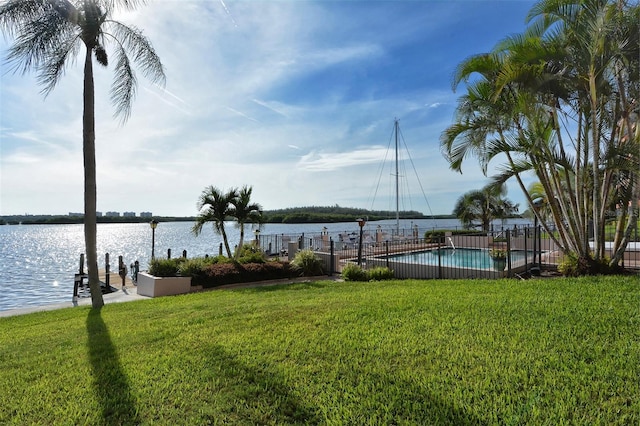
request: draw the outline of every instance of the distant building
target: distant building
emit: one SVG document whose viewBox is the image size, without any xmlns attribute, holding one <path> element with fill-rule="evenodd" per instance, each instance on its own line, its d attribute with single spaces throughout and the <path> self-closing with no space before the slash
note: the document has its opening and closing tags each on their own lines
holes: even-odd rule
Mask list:
<svg viewBox="0 0 640 426">
<path fill-rule="evenodd" d="M 110 211 L 109 211 L 104 214 L 108 217 L 120 217 L 120 212 Z"/>
<path fill-rule="evenodd" d="M 152 218 L 153 216 L 152 212 L 141 212 L 140 215 L 141 218 Z"/>
<path fill-rule="evenodd" d="M 70 212 L 69 211 L 68 216 L 75 217 L 81 217 L 85 214 L 82 213 Z"/>
<path fill-rule="evenodd" d="M 96 214 L 97 217 L 102 217 L 103 215 L 103 213 L 99 211 L 97 211 Z"/>
<path fill-rule="evenodd" d="M 124 217 L 135 217 L 136 215 L 136 213 L 134 212 L 125 212 L 121 215 Z"/>
</svg>

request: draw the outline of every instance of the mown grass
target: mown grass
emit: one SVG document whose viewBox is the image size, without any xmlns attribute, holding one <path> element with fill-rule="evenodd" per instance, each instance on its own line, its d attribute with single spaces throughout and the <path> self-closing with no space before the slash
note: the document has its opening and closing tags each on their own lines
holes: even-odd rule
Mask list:
<svg viewBox="0 0 640 426">
<path fill-rule="evenodd" d="M 546 424 L 623 425 L 640 423 L 640 285 L 637 277 L 588 278 L 520 281 L 397 281 L 358 283 L 325 281 L 264 288 L 210 292 L 105 306 L 100 312 L 81 307 L 0 319 L 0 424 L 430 424 Z"/>
</svg>

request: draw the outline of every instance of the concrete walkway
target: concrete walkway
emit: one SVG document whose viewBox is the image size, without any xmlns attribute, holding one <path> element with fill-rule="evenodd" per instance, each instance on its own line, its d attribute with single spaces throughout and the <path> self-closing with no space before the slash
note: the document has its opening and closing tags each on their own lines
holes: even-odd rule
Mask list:
<svg viewBox="0 0 640 426">
<path fill-rule="evenodd" d="M 91 297 L 80 297 L 75 301 L 71 301 L 45 305 L 6 310 L 4 311 L 0 311 L 0 318 L 27 314 L 36 312 L 47 311 L 78 306 L 91 306 Z M 103 295 L 104 304 L 124 302 L 138 300 L 144 300 L 149 298 L 137 294 L 137 288 L 134 286 L 127 286 L 114 292 Z"/>
<path fill-rule="evenodd" d="M 285 284 L 308 282 L 323 280 L 342 281 L 341 276 L 324 276 L 302 277 L 263 281 L 239 283 L 223 285 L 206 290 L 192 288 L 192 292 L 205 291 L 228 290 Z M 64 302 L 39 306 L 33 306 L 22 308 L 0 311 L 0 318 L 27 314 L 36 312 L 47 311 L 78 306 L 91 306 L 91 297 L 81 297 L 74 301 Z M 124 302 L 139 300 L 148 300 L 149 297 L 137 294 L 137 287 L 127 278 L 124 288 L 113 287 L 114 284 L 120 284 L 120 277 L 115 278 L 111 276 L 111 287 L 118 289 L 112 293 L 103 295 L 104 304 Z"/>
</svg>

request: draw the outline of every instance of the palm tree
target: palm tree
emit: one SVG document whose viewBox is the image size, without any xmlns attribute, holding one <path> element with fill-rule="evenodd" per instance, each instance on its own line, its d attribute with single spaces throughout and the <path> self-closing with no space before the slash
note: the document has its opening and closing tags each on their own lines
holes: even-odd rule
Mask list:
<svg viewBox="0 0 640 426">
<path fill-rule="evenodd" d="M 486 172 L 489 162 L 503 157 L 507 160 L 492 179 L 497 185 L 515 177 L 532 210 L 538 215 L 542 210 L 533 208 L 534 200 L 523 184 L 522 174 L 533 171 L 538 180 L 557 232 L 549 234 L 566 253 L 571 252 L 588 261 L 602 259 L 604 255 L 604 226 L 609 205 L 623 204 L 638 197 L 638 165 L 640 149 L 634 100 L 640 95 L 638 82 L 640 5 L 629 5 L 621 0 L 542 0 L 533 7 L 529 15 L 529 27 L 524 34 L 509 37 L 500 42 L 492 52 L 471 57 L 460 64 L 454 82 L 454 89 L 463 79 L 467 84 L 467 93 L 459 99 L 457 121 L 442 134 L 441 145 L 452 169 L 460 171 L 462 162 L 469 154 L 476 156 Z M 628 238 L 621 237 L 614 245 L 616 255 L 611 260 L 612 265 L 619 261 Z M 627 237 L 636 219 L 632 211 L 623 234 Z M 595 231 L 593 248 L 589 242 L 590 223 Z M 539 217 L 544 227 L 547 222 Z"/>
<path fill-rule="evenodd" d="M 106 47 L 113 46 L 115 56 L 115 74 L 111 89 L 111 99 L 116 108 L 116 115 L 124 122 L 130 115 L 132 101 L 135 95 L 136 77 L 132 67 L 132 61 L 154 82 L 165 83 L 164 70 L 160 60 L 147 38 L 138 29 L 110 19 L 118 7 L 130 10 L 144 2 L 140 0 L 6 0 L 0 7 L 0 25 L 5 33 L 16 38 L 9 51 L 8 61 L 14 64 L 14 70 L 24 73 L 33 69 L 37 74 L 45 96 L 51 92 L 61 78 L 68 63 L 74 61 L 83 44 L 86 50 L 84 63 L 83 118 L 84 196 L 84 231 L 92 306 L 99 309 L 104 303 L 98 277 L 96 207 L 97 201 L 95 147 L 95 103 L 92 55 L 99 64 L 106 67 L 109 61 Z"/>
<path fill-rule="evenodd" d="M 506 186 L 498 186 L 488 185 L 480 190 L 471 190 L 461 196 L 458 200 L 454 208 L 453 214 L 460 220 L 464 228 L 468 229 L 474 226 L 474 222 L 479 222 L 483 231 L 489 231 L 492 221 L 496 219 L 505 219 L 518 212 L 518 205 L 513 203 L 509 200 L 502 197 L 506 191 Z"/>
<path fill-rule="evenodd" d="M 221 235 L 228 257 L 231 258 L 232 254 L 229 244 L 225 228 L 225 221 L 229 218 L 233 216 L 233 207 L 232 202 L 237 198 L 238 194 L 237 189 L 232 189 L 225 193 L 213 186 L 208 186 L 202 193 L 198 201 L 197 206 L 199 213 L 193 226 L 192 231 L 196 236 L 200 234 L 204 225 L 209 222 L 213 223 L 215 232 Z"/>
<path fill-rule="evenodd" d="M 238 258 L 244 243 L 244 238 L 245 224 L 250 223 L 255 223 L 260 224 L 262 221 L 262 207 L 256 203 L 251 203 L 252 188 L 244 185 L 237 193 L 235 198 L 230 202 L 233 206 L 231 213 L 236 221 L 236 225 L 240 228 L 240 235 L 238 247 L 235 254 Z"/>
</svg>

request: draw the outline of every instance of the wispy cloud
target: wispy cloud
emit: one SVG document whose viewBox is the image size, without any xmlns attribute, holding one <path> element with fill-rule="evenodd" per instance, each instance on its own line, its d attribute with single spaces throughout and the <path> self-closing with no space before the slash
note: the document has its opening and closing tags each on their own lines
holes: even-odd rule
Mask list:
<svg viewBox="0 0 640 426">
<path fill-rule="evenodd" d="M 408 1 L 386 2 L 335 1 L 217 1 L 185 0 L 152 2 L 138 10 L 119 13 L 118 20 L 144 29 L 166 67 L 167 87 L 154 86 L 139 75 L 139 89 L 130 120 L 122 127 L 113 120 L 109 94 L 114 68 L 96 67 L 96 144 L 99 179 L 98 202 L 101 210 L 146 211 L 169 215 L 192 215 L 196 198 L 207 184 L 223 187 L 252 185 L 254 199 L 268 209 L 301 205 L 340 204 L 366 207 L 362 197 L 378 179 L 379 164 L 384 158 L 394 118 L 399 119 L 427 193 L 439 197 L 432 205 L 436 213 L 450 213 L 457 196 L 474 186 L 481 186 L 485 179 L 478 168 L 469 163 L 463 176 L 450 171 L 439 151 L 439 135 L 452 118 L 458 94 L 451 92 L 450 80 L 456 65 L 469 55 L 486 51 L 506 35 L 523 30 L 524 17 L 534 1 Z M 82 60 L 70 65 L 56 89 L 44 100 L 34 75 L 3 74 L 0 89 L 0 124 L 2 179 L 0 214 L 31 212 L 56 213 L 82 211 Z M 0 53 L 5 57 L 9 43 L 0 38 Z"/>
<path fill-rule="evenodd" d="M 378 147 L 374 147 L 363 149 L 359 149 L 349 152 L 312 152 L 302 157 L 298 163 L 298 168 L 303 170 L 319 172 L 328 171 L 336 171 L 342 169 L 369 164 L 381 162 L 385 157 L 387 152 L 387 148 Z"/>
</svg>

